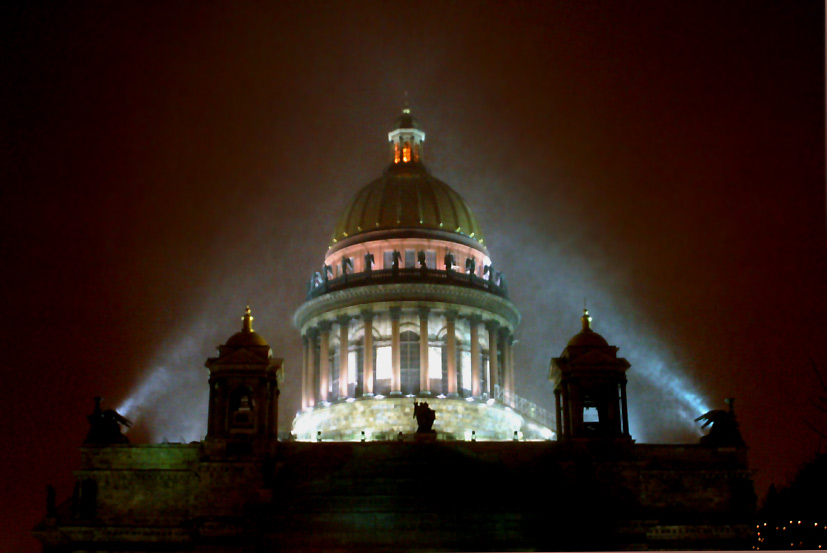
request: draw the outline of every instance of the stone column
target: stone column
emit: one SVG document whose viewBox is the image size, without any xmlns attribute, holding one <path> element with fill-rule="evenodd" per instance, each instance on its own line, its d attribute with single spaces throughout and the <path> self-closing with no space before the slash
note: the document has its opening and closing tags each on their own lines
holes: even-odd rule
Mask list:
<svg viewBox="0 0 827 553">
<path fill-rule="evenodd" d="M 315 386 L 315 368 L 316 346 L 316 328 L 311 328 L 307 330 L 308 346 L 307 364 L 306 368 L 308 381 L 308 385 L 307 389 L 308 393 L 308 407 L 312 407 L 315 405 L 318 391 Z"/>
<path fill-rule="evenodd" d="M 512 406 L 513 408 L 513 390 L 511 389 L 510 374 L 510 353 L 511 349 L 509 328 L 503 327 L 500 331 L 502 347 L 503 381 L 502 383 L 504 394 L 504 402 Z"/>
<path fill-rule="evenodd" d="M 623 436 L 630 436 L 627 405 L 626 382 L 620 383 L 621 401 L 622 428 Z"/>
<path fill-rule="evenodd" d="M 561 391 L 558 389 L 554 391 L 555 397 L 556 419 L 556 423 L 557 439 L 559 442 L 562 438 L 562 423 L 563 425 L 562 416 Z"/>
<path fill-rule="evenodd" d="M 364 346 L 363 355 L 363 396 L 373 396 L 374 392 L 373 383 L 374 385 L 374 375 L 373 366 L 374 368 L 372 325 L 374 313 L 370 311 L 362 311 L 362 317 L 364 324 L 364 337 L 363 342 Z"/>
<path fill-rule="evenodd" d="M 207 435 L 212 438 L 216 433 L 216 421 L 218 416 L 217 393 L 218 383 L 212 376 L 209 381 L 209 386 L 210 390 L 209 395 L 208 420 L 208 431 Z"/>
<path fill-rule="evenodd" d="M 348 355 L 349 349 L 349 339 L 348 334 L 350 317 L 345 315 L 337 318 L 337 322 L 339 326 L 339 389 L 338 394 L 340 398 L 344 398 L 348 396 L 348 379 L 349 359 Z"/>
<path fill-rule="evenodd" d="M 391 307 L 390 312 L 392 331 L 392 364 L 391 395 L 401 395 L 401 366 L 400 359 L 401 355 L 400 346 L 400 324 L 401 308 L 397 307 Z"/>
<path fill-rule="evenodd" d="M 488 321 L 485 326 L 488 331 L 489 349 L 489 377 L 490 397 L 495 397 L 495 393 L 496 388 L 499 384 L 498 363 L 498 331 L 499 323 L 495 321 Z"/>
<path fill-rule="evenodd" d="M 308 388 L 311 384 L 308 379 L 308 355 L 309 341 L 306 334 L 302 336 L 303 351 L 302 349 L 302 380 L 301 403 L 302 411 L 308 407 Z"/>
<path fill-rule="evenodd" d="M 321 321 L 318 326 L 320 331 L 320 398 L 320 402 L 329 401 L 330 372 L 329 361 L 329 341 L 332 323 L 328 321 Z"/>
<path fill-rule="evenodd" d="M 468 318 L 470 329 L 470 348 L 471 362 L 472 384 L 472 396 L 478 397 L 482 394 L 481 386 L 480 361 L 479 326 L 481 319 L 478 315 L 473 315 Z"/>
<path fill-rule="evenodd" d="M 449 397 L 457 395 L 457 378 L 456 355 L 456 319 L 457 313 L 454 311 L 447 311 L 445 315 L 446 319 L 446 344 L 447 366 L 447 373 L 448 387 L 447 394 Z"/>
<path fill-rule="evenodd" d="M 568 393 L 568 385 L 563 382 L 562 389 L 562 416 L 563 424 L 561 433 L 558 439 L 566 438 L 567 439 L 571 438 L 571 424 L 570 409 Z"/>
<path fill-rule="evenodd" d="M 513 335 L 508 339 L 510 340 L 509 357 L 509 371 L 508 371 L 510 383 L 510 388 L 513 394 L 516 394 L 515 380 L 514 359 L 514 346 L 515 340 Z"/>
<path fill-rule="evenodd" d="M 428 320 L 430 310 L 427 308 L 419 308 L 419 325 L 420 347 L 420 392 L 426 395 L 430 395 L 429 360 L 429 346 L 428 341 L 429 337 Z"/>
</svg>

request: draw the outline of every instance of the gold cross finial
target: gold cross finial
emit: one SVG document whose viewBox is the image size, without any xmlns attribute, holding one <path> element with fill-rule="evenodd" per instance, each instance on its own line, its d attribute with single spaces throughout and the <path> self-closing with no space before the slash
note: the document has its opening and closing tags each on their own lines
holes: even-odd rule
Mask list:
<svg viewBox="0 0 827 553">
<path fill-rule="evenodd" d="M 253 317 L 251 314 L 251 310 L 248 304 L 245 311 L 245 315 L 242 318 L 243 324 L 242 331 L 247 332 L 253 332 L 252 325 Z"/>
</svg>

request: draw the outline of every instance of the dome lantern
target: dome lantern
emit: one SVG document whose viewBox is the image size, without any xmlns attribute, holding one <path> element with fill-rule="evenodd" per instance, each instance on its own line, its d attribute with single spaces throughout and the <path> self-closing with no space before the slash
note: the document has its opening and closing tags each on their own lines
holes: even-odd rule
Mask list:
<svg viewBox="0 0 827 553">
<path fill-rule="evenodd" d="M 406 105 L 400 116 L 397 120 L 392 131 L 388 133 L 388 139 L 391 146 L 392 160 L 393 165 L 416 163 L 422 163 L 422 145 L 425 140 L 425 133 L 421 130 L 419 125 L 415 118 L 411 115 L 410 110 Z"/>
</svg>

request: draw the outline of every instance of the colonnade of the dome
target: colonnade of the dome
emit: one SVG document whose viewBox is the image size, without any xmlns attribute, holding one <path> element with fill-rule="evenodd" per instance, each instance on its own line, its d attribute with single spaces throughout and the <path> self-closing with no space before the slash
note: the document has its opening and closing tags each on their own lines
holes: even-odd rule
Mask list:
<svg viewBox="0 0 827 553">
<path fill-rule="evenodd" d="M 421 306 L 401 304 L 361 310 L 358 315 L 339 315 L 333 318 L 320 317 L 306 325 L 302 334 L 304 348 L 303 367 L 302 408 L 306 409 L 321 403 L 363 397 L 412 395 L 420 396 L 471 397 L 480 398 L 511 397 L 514 389 L 514 373 L 512 347 L 514 340 L 513 329 L 501 323 L 499 318 L 463 309 L 435 309 Z"/>
</svg>

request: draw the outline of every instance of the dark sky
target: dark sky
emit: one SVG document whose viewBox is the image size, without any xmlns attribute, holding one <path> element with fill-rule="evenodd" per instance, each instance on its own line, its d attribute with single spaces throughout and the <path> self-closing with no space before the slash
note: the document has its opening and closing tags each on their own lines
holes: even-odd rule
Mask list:
<svg viewBox="0 0 827 553">
<path fill-rule="evenodd" d="M 579 309 L 587 296 L 594 325 L 631 362 L 629 400 L 637 441 L 694 441 L 699 436 L 690 419 L 734 396 L 760 496 L 771 482 L 784 482 L 821 444 L 804 419 L 827 431 L 827 417 L 807 404 L 820 391 L 809 358 L 827 375 L 827 260 L 825 224 L 824 3 L 819 1 L 657 2 L 349 2 L 75 3 L 3 7 L 0 62 L 3 72 L 2 168 L 2 405 L 3 459 L 0 550 L 36 551 L 27 532 L 45 512 L 45 484 L 54 483 L 61 500 L 69 495 L 94 394 L 136 419 L 132 442 L 198 439 L 205 425 L 206 372 L 202 363 L 238 326 L 248 299 L 259 331 L 287 363 L 280 418 L 286 431 L 299 404 L 300 337 L 290 322 L 309 276 L 321 264 L 336 218 L 349 199 L 387 165 L 386 136 L 408 90 L 411 107 L 427 132 L 426 163 L 468 201 L 483 227 L 494 263 L 507 275 L 513 300 L 524 314 L 516 354 L 518 394 L 551 408 L 548 362 L 579 329 Z"/>
</svg>

